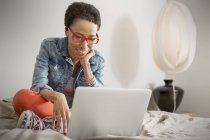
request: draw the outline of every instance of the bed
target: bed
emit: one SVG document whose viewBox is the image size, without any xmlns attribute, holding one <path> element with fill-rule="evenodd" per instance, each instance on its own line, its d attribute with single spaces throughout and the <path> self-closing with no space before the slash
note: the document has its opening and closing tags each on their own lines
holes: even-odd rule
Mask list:
<svg viewBox="0 0 210 140">
<path fill-rule="evenodd" d="M 139 136 L 132 137 L 118 136 L 112 136 L 110 135 L 92 138 L 90 139 L 97 140 L 120 140 L 118 139 L 127 140 L 143 140 L 166 139 L 192 139 L 196 140 L 200 139 L 205 140 L 210 140 L 210 118 L 193 117 L 189 115 L 172 113 L 161 111 L 146 111 L 141 132 Z M 6 100 L 0 101 L 0 140 L 58 140 L 69 140 L 71 139 L 51 129 L 47 129 L 42 131 L 38 131 L 27 129 L 22 129 L 16 128 L 16 125 L 18 118 L 12 107 L 12 98 Z"/>
</svg>

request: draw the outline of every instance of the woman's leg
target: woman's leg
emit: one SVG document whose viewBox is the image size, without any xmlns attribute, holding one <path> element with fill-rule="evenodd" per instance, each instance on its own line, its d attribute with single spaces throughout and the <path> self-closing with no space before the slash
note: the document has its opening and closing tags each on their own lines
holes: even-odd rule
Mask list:
<svg viewBox="0 0 210 140">
<path fill-rule="evenodd" d="M 39 93 L 32 91 L 28 89 L 23 89 L 19 91 L 18 91 L 15 95 L 13 99 L 13 106 L 16 113 L 20 116 L 22 113 L 23 112 L 27 110 L 31 110 L 33 112 L 41 118 L 44 118 L 48 116 L 52 116 L 53 112 L 53 104 L 50 102 L 44 99 Z"/>
<path fill-rule="evenodd" d="M 27 110 L 23 112 L 22 113 L 20 116 L 18 120 L 17 127 L 17 128 L 28 129 L 39 130 L 43 130 L 45 129 L 43 121 L 39 118 L 36 114 L 29 110 Z"/>
<path fill-rule="evenodd" d="M 42 119 L 33 112 L 29 110 L 27 110 L 23 112 L 22 113 L 19 118 L 18 120 L 17 127 L 18 128 L 27 129 L 38 130 L 53 129 L 52 126 L 52 116 L 48 116 Z M 62 132 L 61 129 L 60 131 Z M 62 126 L 62 123 L 61 124 Z M 62 130 L 62 127 L 61 128 Z"/>
</svg>

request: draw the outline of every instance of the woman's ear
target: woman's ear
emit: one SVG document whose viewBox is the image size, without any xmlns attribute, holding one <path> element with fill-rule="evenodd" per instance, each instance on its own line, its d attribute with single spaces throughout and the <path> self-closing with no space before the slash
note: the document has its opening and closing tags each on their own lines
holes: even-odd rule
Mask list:
<svg viewBox="0 0 210 140">
<path fill-rule="evenodd" d="M 69 32 L 68 34 L 68 29 L 69 28 L 65 27 L 65 35 L 68 36 Z"/>
</svg>

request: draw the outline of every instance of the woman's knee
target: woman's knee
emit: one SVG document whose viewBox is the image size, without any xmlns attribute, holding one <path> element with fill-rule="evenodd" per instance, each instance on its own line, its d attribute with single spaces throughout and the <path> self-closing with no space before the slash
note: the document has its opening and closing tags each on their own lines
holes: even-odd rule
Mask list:
<svg viewBox="0 0 210 140">
<path fill-rule="evenodd" d="M 17 92 L 16 93 L 13 98 L 13 105 L 15 112 L 19 115 L 28 108 L 25 108 L 28 106 L 28 102 L 30 102 L 32 100 L 30 96 L 30 99 L 29 96 L 26 95 L 35 94 L 37 93 L 28 89 L 22 89 Z"/>
<path fill-rule="evenodd" d="M 23 90 L 19 90 L 15 95 L 13 99 L 13 106 L 15 111 L 19 116 L 23 111 L 28 110 L 30 110 L 34 112 L 36 114 L 41 118 L 52 115 L 53 113 L 53 104 L 50 102 L 46 100 L 38 93 L 28 89 L 21 89 Z"/>
</svg>

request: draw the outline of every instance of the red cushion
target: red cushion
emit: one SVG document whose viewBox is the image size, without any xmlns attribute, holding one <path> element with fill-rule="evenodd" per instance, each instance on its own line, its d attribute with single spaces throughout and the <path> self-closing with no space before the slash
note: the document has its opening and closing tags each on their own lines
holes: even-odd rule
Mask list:
<svg viewBox="0 0 210 140">
<path fill-rule="evenodd" d="M 32 91 L 28 89 L 23 89 L 19 91 L 18 91 L 14 97 L 13 100 L 13 106 L 15 111 L 19 116 L 23 111 L 27 110 L 31 110 L 32 111 L 41 118 L 43 118 L 47 116 L 52 116 L 53 114 L 53 104 L 50 102 L 44 99 L 39 93 Z"/>
</svg>

